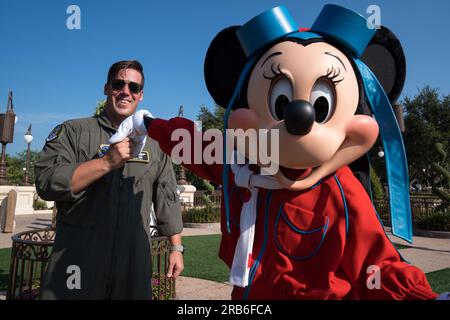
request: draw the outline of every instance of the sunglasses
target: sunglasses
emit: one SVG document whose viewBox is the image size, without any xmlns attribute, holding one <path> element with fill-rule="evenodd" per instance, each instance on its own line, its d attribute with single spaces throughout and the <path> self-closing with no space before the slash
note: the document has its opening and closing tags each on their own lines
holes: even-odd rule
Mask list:
<svg viewBox="0 0 450 320">
<path fill-rule="evenodd" d="M 124 86 L 128 84 L 129 91 L 135 94 L 138 94 L 142 89 L 142 85 L 138 83 L 130 81 L 128 81 L 120 79 L 113 79 L 111 82 L 111 86 L 113 90 L 120 90 L 124 88 Z"/>
</svg>

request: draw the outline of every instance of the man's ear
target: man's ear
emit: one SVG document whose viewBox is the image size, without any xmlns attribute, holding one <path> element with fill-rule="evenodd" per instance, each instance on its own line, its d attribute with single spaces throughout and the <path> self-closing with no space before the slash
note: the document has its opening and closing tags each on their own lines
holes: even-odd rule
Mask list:
<svg viewBox="0 0 450 320">
<path fill-rule="evenodd" d="M 212 97 L 219 106 L 226 108 L 233 94 L 241 72 L 247 61 L 247 59 L 238 40 L 236 32 L 241 26 L 233 26 L 225 29 L 218 33 L 209 46 L 205 59 L 204 66 L 204 75 L 207 88 Z"/>
<path fill-rule="evenodd" d="M 362 56 L 361 59 L 373 72 L 383 87 L 391 103 L 395 103 L 402 91 L 406 75 L 406 61 L 403 49 L 400 42 L 393 32 L 382 26 L 377 31 Z"/>
<path fill-rule="evenodd" d="M 143 101 L 144 93 L 143 89 L 140 94 L 140 96 L 139 101 Z"/>
</svg>

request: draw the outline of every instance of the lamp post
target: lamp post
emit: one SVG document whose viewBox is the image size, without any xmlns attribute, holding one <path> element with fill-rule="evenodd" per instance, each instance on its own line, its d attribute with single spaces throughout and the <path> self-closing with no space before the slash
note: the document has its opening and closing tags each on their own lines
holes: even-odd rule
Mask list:
<svg viewBox="0 0 450 320">
<path fill-rule="evenodd" d="M 177 184 L 180 185 L 186 185 L 190 184 L 187 182 L 185 171 L 184 168 L 180 163 L 180 167 L 177 179 Z M 179 109 L 178 117 L 183 117 L 183 106 L 181 105 Z"/>
<path fill-rule="evenodd" d="M 6 170 L 6 144 L 13 142 L 14 131 L 14 127 L 16 118 L 13 107 L 13 94 L 11 90 L 8 95 L 7 112 L 0 114 L 0 142 L 2 145 L 2 149 L 0 163 L 0 185 L 8 185 Z"/>
<path fill-rule="evenodd" d="M 24 136 L 24 139 L 28 146 L 27 149 L 27 153 L 26 166 L 24 174 L 23 183 L 25 185 L 30 185 L 29 180 L 29 172 L 30 152 L 30 145 L 33 139 L 33 137 L 31 131 L 31 127 L 32 125 L 30 124 L 27 131 Z"/>
</svg>

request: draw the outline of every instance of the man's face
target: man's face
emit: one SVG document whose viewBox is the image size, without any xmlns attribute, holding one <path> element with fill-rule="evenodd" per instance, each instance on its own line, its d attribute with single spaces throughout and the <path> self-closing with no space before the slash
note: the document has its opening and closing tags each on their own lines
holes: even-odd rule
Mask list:
<svg viewBox="0 0 450 320">
<path fill-rule="evenodd" d="M 104 91 L 105 95 L 107 95 L 107 100 L 106 107 L 110 115 L 120 121 L 133 114 L 135 111 L 139 102 L 143 100 L 143 89 L 138 92 L 133 92 L 134 83 L 138 83 L 142 88 L 142 76 L 137 70 L 131 69 L 121 69 L 117 74 L 110 82 L 105 84 Z M 125 86 L 122 82 L 125 81 Z"/>
</svg>

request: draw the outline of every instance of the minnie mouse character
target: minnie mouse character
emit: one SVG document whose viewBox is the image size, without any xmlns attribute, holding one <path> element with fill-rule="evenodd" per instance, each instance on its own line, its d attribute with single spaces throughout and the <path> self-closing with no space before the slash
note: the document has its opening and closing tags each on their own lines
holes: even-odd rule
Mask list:
<svg viewBox="0 0 450 320">
<path fill-rule="evenodd" d="M 234 286 L 232 299 L 432 299 L 437 297 L 430 287 L 423 272 L 403 260 L 386 235 L 364 185 L 368 185 L 366 155 L 380 133 L 386 155 L 393 233 L 407 241 L 412 241 L 408 175 L 404 147 L 391 105 L 399 97 L 405 78 L 405 58 L 399 41 L 387 28 L 373 29 L 362 16 L 339 6 L 326 5 L 310 30 L 299 29 L 285 7 L 276 7 L 257 16 L 244 25 L 227 28 L 220 32 L 211 43 L 205 59 L 205 77 L 207 88 L 217 104 L 226 108 L 224 123 L 226 129 L 278 131 L 279 135 L 279 151 L 278 171 L 272 175 L 263 175 L 261 165 L 228 163 L 203 164 L 183 163 L 200 177 L 222 184 L 222 238 L 219 255 L 230 268 L 230 281 Z M 145 117 L 145 112 L 137 112 L 133 118 L 127 119 L 111 142 L 118 141 L 131 132 L 136 135 L 146 133 L 159 142 L 163 151 L 170 155 L 179 141 L 172 141 L 172 132 L 183 127 L 193 135 L 196 129 L 192 121 L 181 118 L 166 120 Z M 238 143 L 234 150 L 250 160 L 249 147 Z M 348 165 L 356 170 L 363 184 L 357 179 Z M 266 143 L 258 139 L 258 146 Z"/>
</svg>

